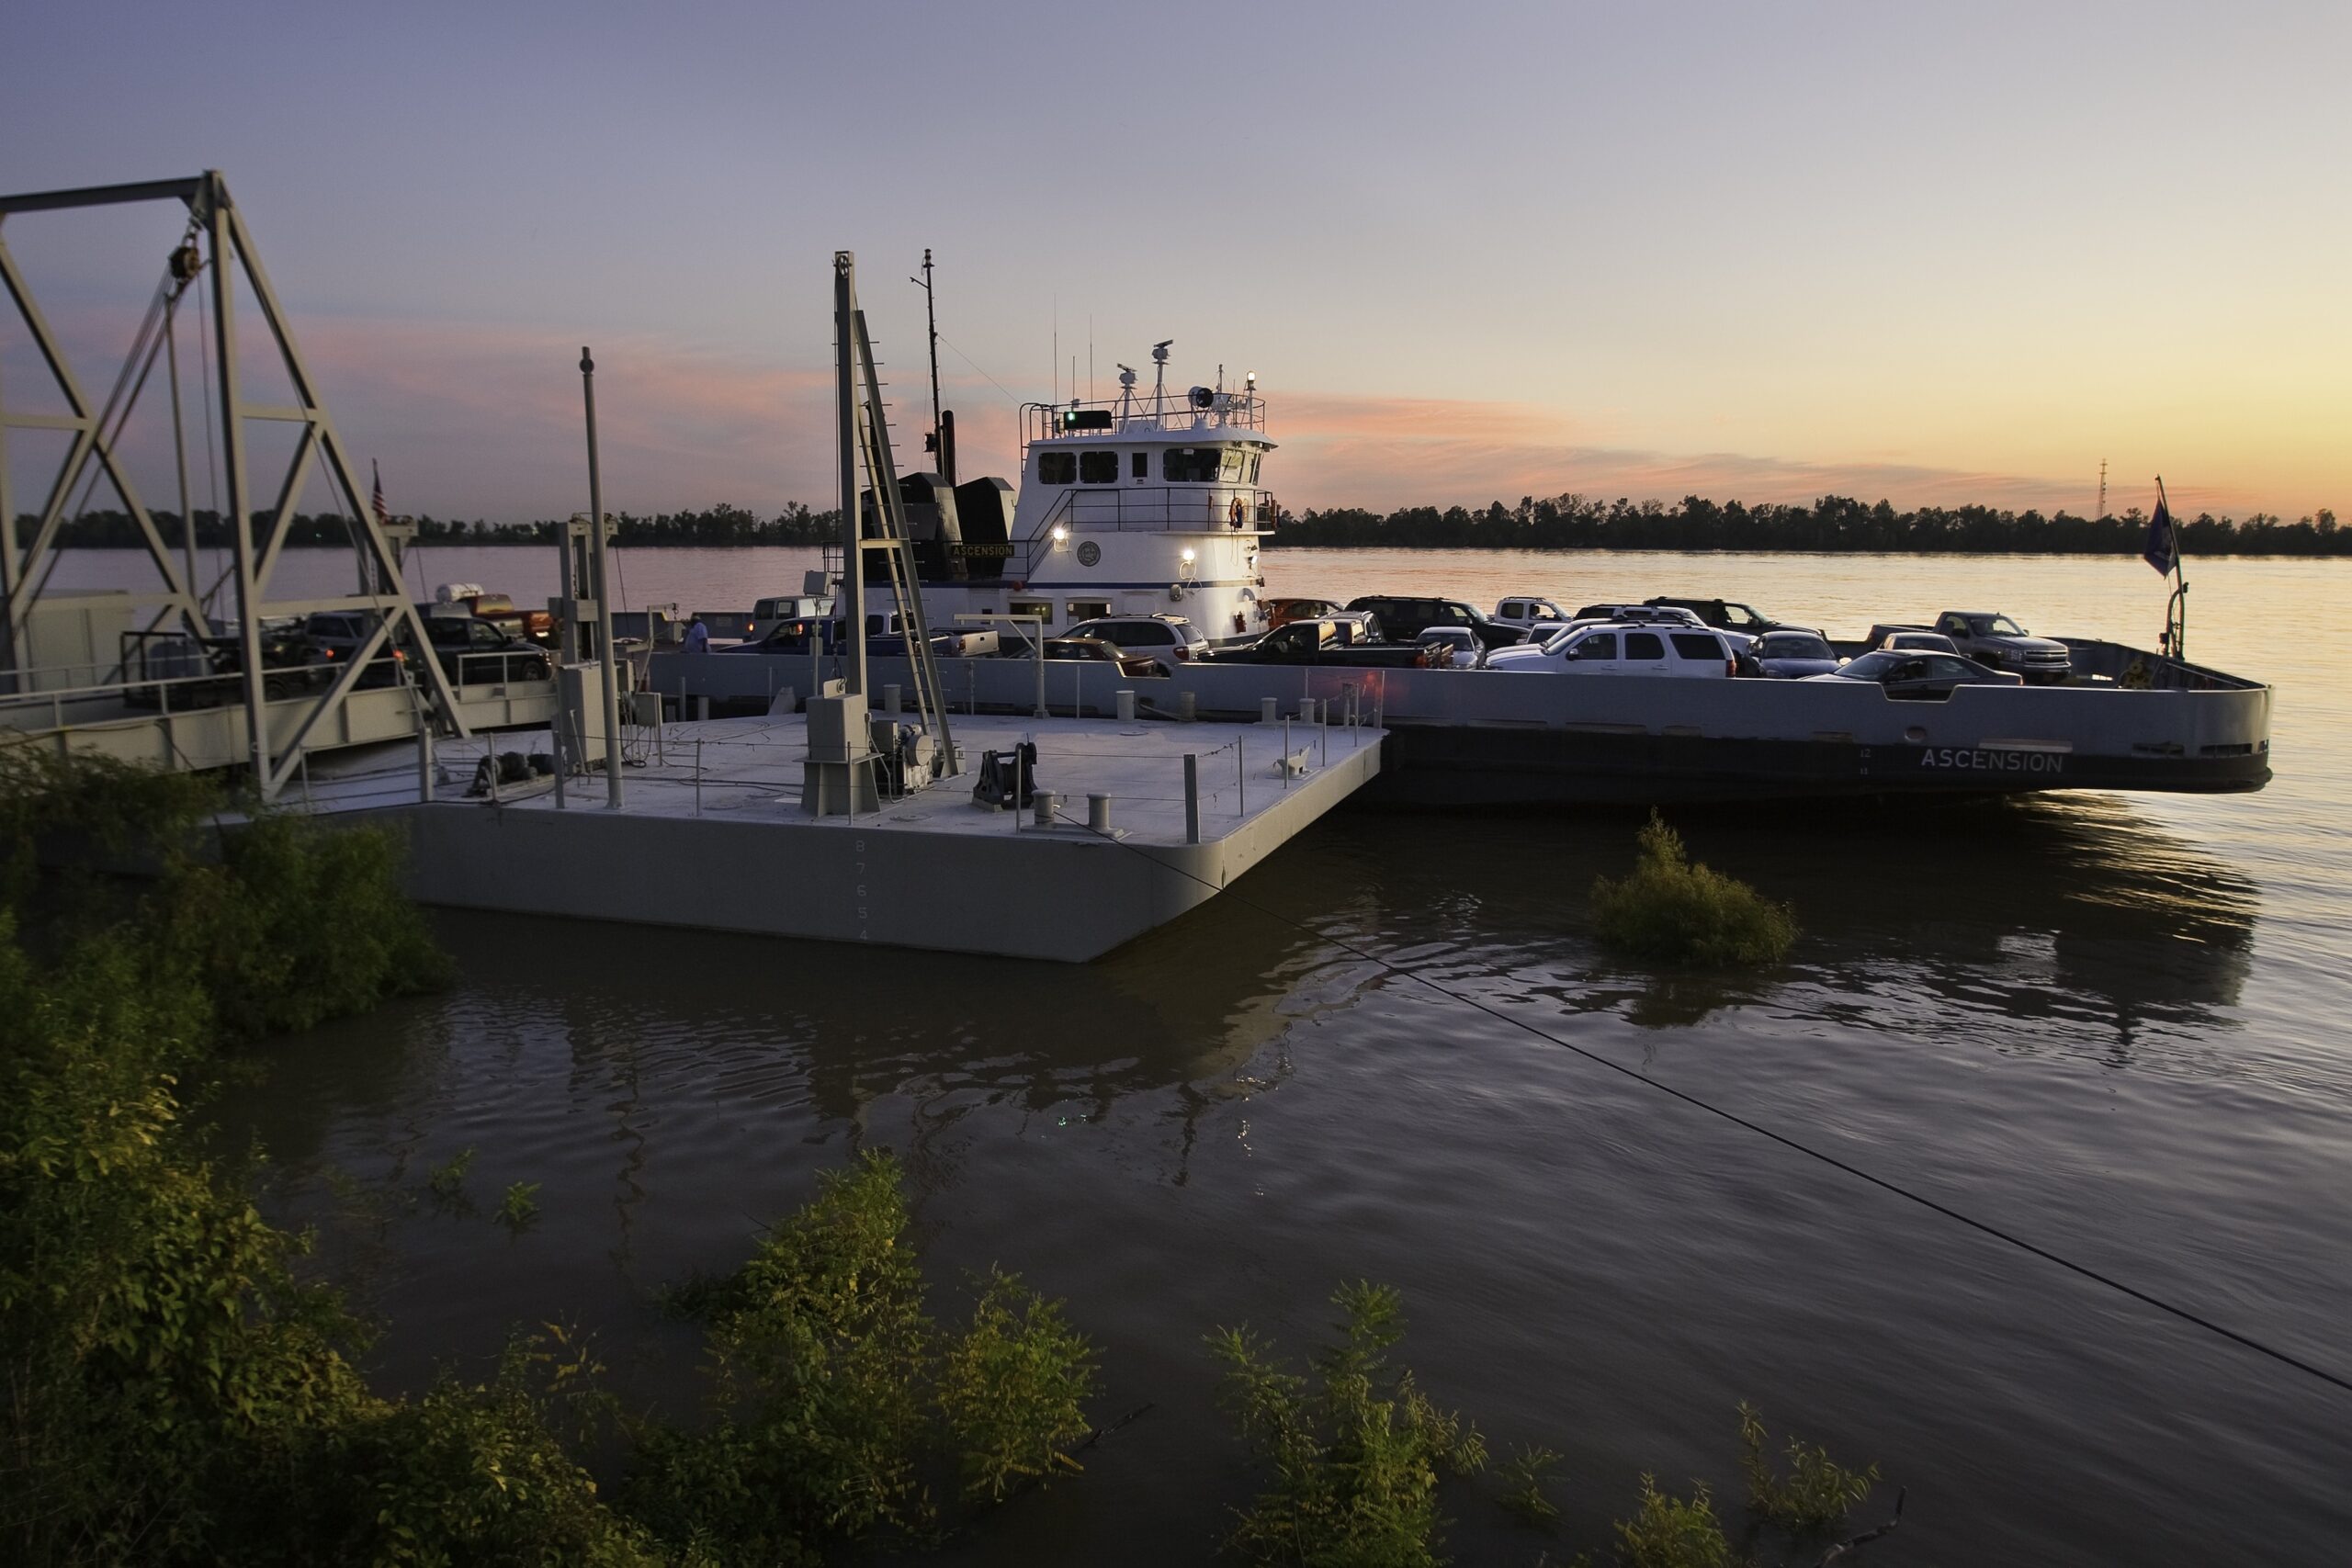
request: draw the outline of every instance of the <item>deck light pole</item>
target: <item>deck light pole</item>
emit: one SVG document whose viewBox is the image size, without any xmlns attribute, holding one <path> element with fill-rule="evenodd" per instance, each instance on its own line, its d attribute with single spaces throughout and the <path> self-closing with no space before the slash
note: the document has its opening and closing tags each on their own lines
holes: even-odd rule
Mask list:
<svg viewBox="0 0 2352 1568">
<path fill-rule="evenodd" d="M 617 810 L 622 805 L 622 750 L 617 696 L 616 663 L 614 653 L 611 609 L 608 593 L 608 549 L 602 506 L 594 391 L 594 363 L 588 347 L 583 345 L 580 365 L 583 384 L 591 510 L 591 547 L 595 580 L 595 627 L 601 679 L 608 807 Z"/>
</svg>

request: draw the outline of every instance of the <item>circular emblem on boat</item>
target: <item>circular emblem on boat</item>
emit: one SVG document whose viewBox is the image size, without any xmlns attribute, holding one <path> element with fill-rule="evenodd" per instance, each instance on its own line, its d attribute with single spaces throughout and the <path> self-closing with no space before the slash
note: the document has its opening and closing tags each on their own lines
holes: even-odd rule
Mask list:
<svg viewBox="0 0 2352 1568">
<path fill-rule="evenodd" d="M 1080 543 L 1077 549 L 1077 558 L 1080 565 L 1091 568 L 1098 564 L 1101 558 L 1100 547 L 1096 542 L 1089 540 Z"/>
</svg>

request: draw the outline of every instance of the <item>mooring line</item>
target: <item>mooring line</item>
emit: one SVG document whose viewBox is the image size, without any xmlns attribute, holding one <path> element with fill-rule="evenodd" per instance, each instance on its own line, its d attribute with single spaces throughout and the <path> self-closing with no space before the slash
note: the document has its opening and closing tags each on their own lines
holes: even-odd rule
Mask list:
<svg viewBox="0 0 2352 1568">
<path fill-rule="evenodd" d="M 2352 1380 L 2246 1335 L 1905 1187 L 1536 1026 L 1339 937 L 1235 893 L 1113 836 L 1108 840 L 1283 924 L 1521 1031 L 1724 1121 L 1817 1161 L 2177 1318 L 2319 1380 L 2345 1393 L 2352 1393 Z M 1088 823 L 1063 813 L 1072 827 L 1088 828 Z"/>
</svg>

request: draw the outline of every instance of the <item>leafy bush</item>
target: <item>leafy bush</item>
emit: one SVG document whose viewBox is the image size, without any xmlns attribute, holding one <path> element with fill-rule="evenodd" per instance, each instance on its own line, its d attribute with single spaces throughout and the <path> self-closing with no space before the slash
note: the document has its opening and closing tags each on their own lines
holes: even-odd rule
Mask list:
<svg viewBox="0 0 2352 1568">
<path fill-rule="evenodd" d="M 1242 1516 L 1227 1547 L 1256 1562 L 1355 1568 L 1417 1568 L 1441 1562 L 1437 1484 L 1442 1474 L 1475 1474 L 1487 1461 L 1483 1438 L 1456 1416 L 1439 1410 L 1419 1392 L 1409 1371 L 1391 1368 L 1386 1355 L 1402 1337 L 1401 1297 L 1393 1288 L 1360 1282 L 1341 1288 L 1332 1299 L 1342 1314 L 1338 1343 L 1314 1358 L 1320 1387 L 1272 1361 L 1270 1347 L 1240 1329 L 1222 1329 L 1210 1337 L 1211 1350 L 1225 1366 L 1226 1393 L 1246 1442 L 1272 1472 L 1272 1483 Z"/>
<path fill-rule="evenodd" d="M 464 1197 L 464 1183 L 476 1150 L 470 1145 L 428 1171 L 427 1190 L 437 1203 L 453 1207 L 460 1203 Z"/>
<path fill-rule="evenodd" d="M 967 1333 L 947 1347 L 940 1370 L 937 1402 L 958 1454 L 966 1496 L 1001 1500 L 1019 1480 L 1043 1480 L 1058 1469 L 1075 1472 L 1081 1468 L 1064 1447 L 1090 1431 L 1081 1404 L 1091 1389 L 1095 1354 L 1088 1341 L 1067 1325 L 1060 1305 L 1025 1289 L 1016 1277 L 993 1269 L 987 1277 Z"/>
<path fill-rule="evenodd" d="M 1709 966 L 1761 964 L 1780 962 L 1794 941 L 1797 931 L 1790 907 L 1764 898 L 1751 886 L 1690 860 L 1680 837 L 1654 811 L 1638 836 L 1639 856 L 1634 870 L 1623 879 L 1596 878 L 1591 898 L 1599 934 L 1604 944 L 1649 962 Z"/>
<path fill-rule="evenodd" d="M 1769 1521 L 1794 1534 L 1823 1533 L 1843 1524 L 1849 1510 L 1863 1501 L 1882 1477 L 1875 1462 L 1859 1472 L 1838 1465 L 1822 1448 L 1804 1444 L 1792 1436 L 1784 1450 L 1790 1469 L 1785 1479 L 1778 1473 L 1768 1454 L 1768 1435 L 1757 1410 L 1743 1403 L 1738 1408 L 1742 1446 L 1742 1469 L 1747 1482 L 1749 1507 Z"/>
<path fill-rule="evenodd" d="M 639 1464 L 623 1494 L 623 1506 L 687 1556 L 721 1563 L 815 1562 L 825 1547 L 893 1530 L 916 1540 L 929 1538 L 935 1514 L 921 1473 L 927 1455 L 953 1449 L 967 1494 L 1001 1496 L 1015 1478 L 1075 1468 L 1063 1446 L 1087 1430 L 1080 1404 L 1091 1393 L 1092 1349 L 1063 1323 L 1058 1306 L 1028 1293 L 1012 1275 L 991 1274 L 968 1335 L 945 1337 L 928 1314 L 899 1166 L 887 1153 L 866 1152 L 851 1168 L 820 1176 L 817 1198 L 766 1235 L 735 1280 L 700 1283 L 676 1299 L 707 1315 L 714 1390 L 710 1425 L 697 1432 L 650 1427 L 639 1433 Z"/>
<path fill-rule="evenodd" d="M 492 1216 L 495 1223 L 518 1232 L 528 1227 L 536 1221 L 539 1210 L 535 1196 L 541 1183 L 517 1181 L 510 1185 L 503 1195 L 500 1207 Z"/>
<path fill-rule="evenodd" d="M 1546 1527 L 1558 1518 L 1559 1510 L 1544 1492 L 1545 1483 L 1555 1475 L 1561 1455 L 1548 1448 L 1538 1445 L 1514 1450 L 1511 1458 L 1498 1467 L 1498 1478 L 1504 1487 L 1500 1498 L 1502 1506 L 1528 1524 Z"/>
<path fill-rule="evenodd" d="M 236 1038 L 298 1031 L 442 982 L 448 968 L 419 911 L 401 889 L 402 843 L 391 829 L 379 826 L 324 827 L 311 818 L 263 814 L 229 836 L 220 865 L 176 862 L 158 896 L 161 942 L 171 961 L 185 967 L 211 998 L 223 1032 Z"/>
<path fill-rule="evenodd" d="M 288 1563 L 330 1562 L 415 1564 L 468 1562 L 590 1564 L 597 1568 L 636 1568 L 666 1561 L 646 1536 L 604 1505 L 592 1480 L 557 1436 L 582 1404 L 605 1406 L 591 1386 L 600 1369 L 565 1330 L 550 1325 L 542 1335 L 511 1341 L 491 1380 L 474 1384 L 446 1375 L 416 1401 L 373 1401 L 316 1435 L 296 1465 L 274 1518 L 250 1520 L 239 1533 L 248 1562 L 266 1553 Z"/>
<path fill-rule="evenodd" d="M 1640 1506 L 1633 1518 L 1614 1524 L 1626 1568 L 1732 1568 L 1736 1561 L 1713 1509 L 1708 1487 L 1698 1483 L 1687 1503 L 1658 1491 L 1652 1474 L 1642 1475 Z"/>
<path fill-rule="evenodd" d="M 325 1295 L 298 1285 L 290 1269 L 301 1242 L 270 1225 L 198 1151 L 183 1125 L 177 1082 L 208 1043 L 209 1010 L 200 996 L 154 976 L 128 942 L 105 936 L 74 942 L 48 973 L 38 972 L 15 939 L 15 916 L 0 911 L 0 1347 L 6 1347 L 0 1439 L 0 1556 L 19 1562 L 147 1560 L 201 1554 L 225 1500 L 238 1495 L 240 1460 L 277 1446 L 283 1432 L 328 1423 L 366 1395 L 335 1348 L 353 1327 Z"/>
</svg>

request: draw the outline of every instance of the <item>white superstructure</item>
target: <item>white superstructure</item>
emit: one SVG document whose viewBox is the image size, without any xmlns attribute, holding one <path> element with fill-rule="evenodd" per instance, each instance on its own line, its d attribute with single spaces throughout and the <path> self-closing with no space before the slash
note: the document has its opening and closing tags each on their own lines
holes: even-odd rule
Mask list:
<svg viewBox="0 0 2352 1568">
<path fill-rule="evenodd" d="M 1023 405 L 1019 480 L 999 538 L 971 485 L 956 487 L 945 508 L 935 502 L 949 491 L 933 476 L 910 476 L 905 485 L 933 497 L 934 504 L 911 506 L 927 622 L 949 627 L 957 615 L 1041 615 L 1050 634 L 1102 615 L 1182 615 L 1213 641 L 1256 635 L 1265 629 L 1259 550 L 1278 513 L 1272 495 L 1260 486 L 1262 459 L 1272 450 L 1253 374 L 1235 391 L 1218 382 L 1172 393 L 1165 386 L 1169 343 L 1154 346 L 1155 385 L 1148 394 L 1137 391 L 1136 371 L 1123 365 L 1116 400 Z"/>
</svg>

